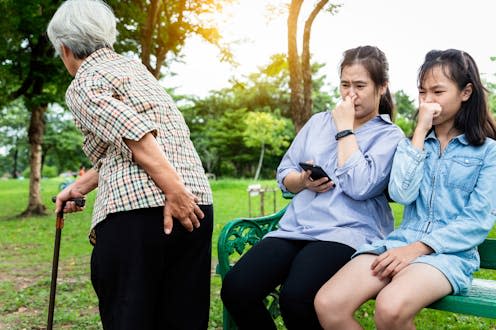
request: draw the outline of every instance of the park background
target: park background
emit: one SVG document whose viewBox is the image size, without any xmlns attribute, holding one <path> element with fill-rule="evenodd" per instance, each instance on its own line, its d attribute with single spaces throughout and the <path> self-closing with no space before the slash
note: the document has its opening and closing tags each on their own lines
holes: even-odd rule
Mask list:
<svg viewBox="0 0 496 330">
<path fill-rule="evenodd" d="M 338 100 L 338 64 L 344 49 L 365 44 L 376 45 L 385 51 L 391 63 L 391 87 L 397 108 L 396 122 L 408 135 L 412 130 L 416 105 L 416 71 L 427 51 L 433 48 L 459 48 L 470 52 L 479 64 L 488 93 L 491 110 L 496 113 L 495 48 L 481 36 L 491 33 L 491 13 L 495 12 L 491 1 L 371 1 L 281 0 L 121 1 L 107 1 L 116 11 L 119 33 L 116 50 L 145 64 L 175 99 L 191 130 L 191 137 L 210 176 L 215 200 L 215 220 L 213 270 L 216 262 L 216 240 L 223 225 L 232 218 L 249 215 L 247 186 L 256 183 L 275 190 L 275 169 L 296 132 L 313 113 L 330 110 Z M 43 33 L 49 20 L 61 1 L 1 0 L 0 7 L 3 17 L 0 23 L 0 183 L 0 329 L 43 329 L 46 319 L 54 230 L 54 217 L 50 200 L 64 183 L 70 182 L 81 165 L 92 167 L 81 151 L 82 136 L 76 129 L 63 100 L 70 78 Z M 89 280 L 89 258 L 91 250 L 87 237 L 94 195 L 90 194 L 86 212 L 69 216 L 63 233 L 55 323 L 59 328 L 100 329 L 96 299 Z M 420 329 L 496 329 L 495 321 L 427 310 L 422 312 L 417 321 Z M 212 272 L 212 290 L 211 329 L 222 328 L 221 307 L 219 297 L 220 279 Z M 358 314 L 366 328 L 373 328 L 373 303 L 369 303 Z M 496 279 L 494 272 L 482 272 L 476 276 Z M 286 202 L 277 194 L 277 208 L 282 208 Z M 395 218 L 400 219 L 401 208 L 394 206 Z M 306 37 L 302 31 L 305 24 L 312 28 Z"/>
</svg>

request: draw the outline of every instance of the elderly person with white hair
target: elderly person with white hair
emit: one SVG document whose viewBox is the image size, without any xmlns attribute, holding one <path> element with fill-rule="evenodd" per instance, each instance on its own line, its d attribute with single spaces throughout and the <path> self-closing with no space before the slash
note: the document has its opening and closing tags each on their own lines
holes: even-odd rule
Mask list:
<svg viewBox="0 0 496 330">
<path fill-rule="evenodd" d="M 116 38 L 116 19 L 110 7 L 101 0 L 68 0 L 61 5 L 48 25 L 47 32 L 50 40 L 68 71 L 74 78 L 66 93 L 66 102 L 74 117 L 77 126 L 84 135 L 83 149 L 94 166 L 74 183 L 59 193 L 56 202 L 57 211 L 65 205 L 64 212 L 81 211 L 69 199 L 83 196 L 98 187 L 89 239 L 94 246 L 91 261 L 91 280 L 98 297 L 101 320 L 105 329 L 207 329 L 209 311 L 211 243 L 213 220 L 212 194 L 199 157 L 190 139 L 189 130 L 181 114 L 170 97 L 141 63 L 117 54 L 112 48 Z"/>
</svg>

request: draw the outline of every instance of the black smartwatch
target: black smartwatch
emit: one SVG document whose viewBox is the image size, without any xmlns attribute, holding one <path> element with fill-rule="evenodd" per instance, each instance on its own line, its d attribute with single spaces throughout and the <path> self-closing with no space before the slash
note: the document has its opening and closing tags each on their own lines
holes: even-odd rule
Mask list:
<svg viewBox="0 0 496 330">
<path fill-rule="evenodd" d="M 340 131 L 335 135 L 335 139 L 338 140 L 347 136 L 350 135 L 354 134 L 354 132 L 352 130 L 348 129 Z"/>
</svg>

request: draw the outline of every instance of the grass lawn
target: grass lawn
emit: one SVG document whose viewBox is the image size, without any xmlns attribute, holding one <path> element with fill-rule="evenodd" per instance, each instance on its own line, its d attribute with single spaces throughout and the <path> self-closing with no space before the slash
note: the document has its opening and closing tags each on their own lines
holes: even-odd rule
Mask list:
<svg viewBox="0 0 496 330">
<path fill-rule="evenodd" d="M 42 329 L 46 326 L 53 248 L 55 215 L 36 218 L 16 219 L 15 216 L 23 211 L 27 204 L 28 180 L 2 180 L 0 184 L 0 329 Z M 67 215 L 62 235 L 55 315 L 55 328 L 74 329 L 101 329 L 96 298 L 89 279 L 89 263 L 91 247 L 87 239 L 94 194 L 88 197 L 87 209 L 81 213 Z M 215 273 L 217 238 L 222 227 L 226 222 L 236 217 L 248 215 L 248 197 L 247 188 L 250 180 L 218 180 L 213 182 L 215 220 L 213 250 L 211 315 L 209 329 L 222 329 L 222 307 L 219 296 L 220 278 Z M 496 320 L 492 320 L 424 309 L 416 319 L 418 329 L 496 329 Z M 42 181 L 42 194 L 46 205 L 51 208 L 50 198 L 57 193 L 61 179 L 48 179 Z M 356 313 L 365 329 L 373 329 L 373 302 L 369 302 Z M 479 277 L 496 279 L 496 272 L 487 271 L 476 274 Z M 288 203 L 276 192 L 277 209 Z M 252 211 L 259 208 L 258 200 L 256 196 L 252 201 Z M 271 198 L 266 204 L 266 212 L 271 212 L 273 208 Z M 276 187 L 275 181 L 263 181 L 264 186 Z M 401 209 L 395 206 L 396 219 L 400 217 Z M 496 237 L 494 228 L 490 236 Z"/>
</svg>

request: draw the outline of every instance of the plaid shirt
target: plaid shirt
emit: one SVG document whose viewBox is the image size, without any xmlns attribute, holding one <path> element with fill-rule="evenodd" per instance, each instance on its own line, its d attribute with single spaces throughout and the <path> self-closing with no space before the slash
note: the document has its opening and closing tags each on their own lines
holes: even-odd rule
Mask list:
<svg viewBox="0 0 496 330">
<path fill-rule="evenodd" d="M 189 130 L 182 115 L 171 98 L 142 64 L 122 56 L 107 48 L 103 48 L 94 52 L 83 61 L 66 93 L 66 102 L 74 117 L 77 126 L 82 132 L 84 136 L 83 150 L 99 173 L 98 190 L 93 214 L 92 229 L 109 214 L 136 209 L 163 206 L 165 196 L 143 169 L 132 160 L 132 153 L 122 138 L 138 141 L 148 132 L 153 133 L 169 161 L 176 170 L 187 188 L 200 199 L 200 204 L 212 204 L 212 194 L 199 157 L 189 137 Z"/>
</svg>

